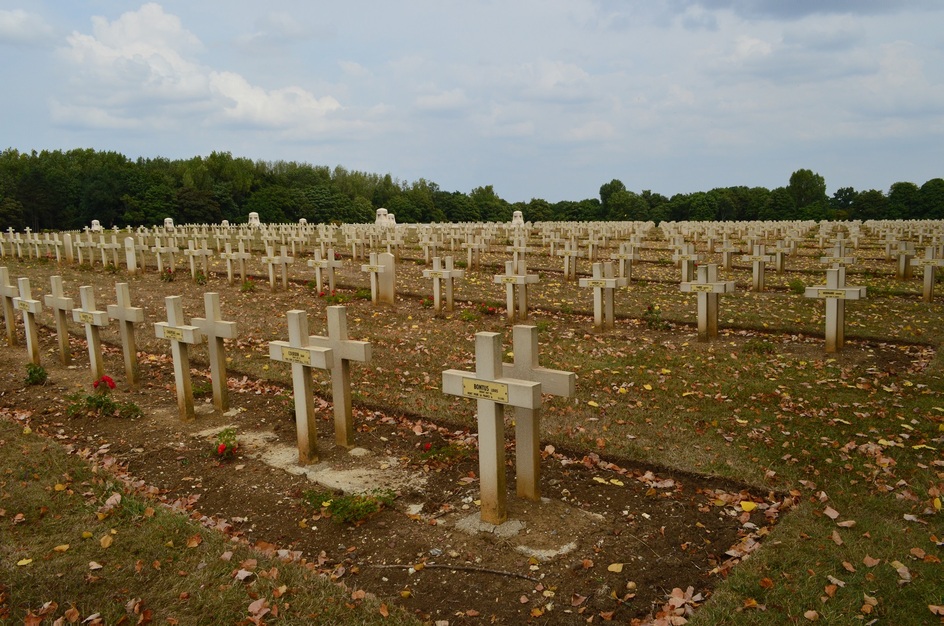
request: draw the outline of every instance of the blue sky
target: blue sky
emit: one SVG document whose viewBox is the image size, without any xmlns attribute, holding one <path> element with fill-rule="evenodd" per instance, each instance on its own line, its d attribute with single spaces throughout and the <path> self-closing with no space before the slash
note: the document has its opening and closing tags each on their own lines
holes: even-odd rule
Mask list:
<svg viewBox="0 0 944 626">
<path fill-rule="evenodd" d="M 598 196 L 600 185 L 618 177 L 630 190 L 675 194 L 732 185 L 775 187 L 787 184 L 791 172 L 806 167 L 824 175 L 830 193 L 841 187 L 887 190 L 895 181 L 923 182 L 944 175 L 944 6 L 940 0 L 521 0 L 279 1 L 213 0 L 136 3 L 107 0 L 0 0 L 0 103 L 0 149 L 109 149 L 131 156 L 186 158 L 219 150 L 256 160 L 291 160 L 384 174 L 408 181 L 425 178 L 452 192 L 490 184 L 506 201 L 575 200 Z"/>
</svg>

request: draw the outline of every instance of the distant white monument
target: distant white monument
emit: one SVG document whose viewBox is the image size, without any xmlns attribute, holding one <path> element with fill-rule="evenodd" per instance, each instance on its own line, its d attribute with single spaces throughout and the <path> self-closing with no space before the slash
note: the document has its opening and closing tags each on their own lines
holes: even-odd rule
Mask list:
<svg viewBox="0 0 944 626">
<path fill-rule="evenodd" d="M 388 211 L 384 208 L 378 208 L 376 211 L 375 225 L 382 226 L 388 225 Z"/>
<path fill-rule="evenodd" d="M 229 224 L 228 220 L 222 220 L 221 223 L 221 227 L 226 228 L 230 227 L 229 226 Z"/>
<path fill-rule="evenodd" d="M 298 223 L 299 223 L 300 226 L 304 226 L 308 224 L 307 219 L 303 218 L 301 218 Z"/>
<path fill-rule="evenodd" d="M 164 229 L 167 230 L 174 230 L 175 227 L 174 224 L 173 218 L 168 217 L 164 219 Z"/>
<path fill-rule="evenodd" d="M 92 220 L 90 230 L 94 232 L 101 232 L 102 228 L 99 220 Z"/>
<path fill-rule="evenodd" d="M 248 216 L 248 223 L 250 227 L 261 227 L 261 222 L 260 224 L 259 216 L 257 212 L 250 212 Z"/>
<path fill-rule="evenodd" d="M 514 211 L 513 213 L 511 225 L 514 226 L 524 226 L 525 224 L 523 217 L 523 213 L 520 211 Z"/>
</svg>

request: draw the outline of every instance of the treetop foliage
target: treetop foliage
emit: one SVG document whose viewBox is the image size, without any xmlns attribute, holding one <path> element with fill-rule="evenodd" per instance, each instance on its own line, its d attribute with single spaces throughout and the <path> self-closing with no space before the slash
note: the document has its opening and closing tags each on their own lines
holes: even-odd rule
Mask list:
<svg viewBox="0 0 944 626">
<path fill-rule="evenodd" d="M 177 223 L 245 223 L 250 212 L 257 212 L 263 222 L 296 222 L 304 217 L 309 223 L 346 222 L 373 222 L 377 208 L 386 208 L 400 223 L 510 221 L 514 211 L 521 210 L 528 221 L 603 221 L 607 220 L 674 221 L 718 221 L 824 219 L 944 219 L 944 178 L 933 178 L 920 186 L 911 182 L 895 182 L 887 192 L 843 187 L 828 198 L 824 177 L 805 168 L 791 174 L 788 185 L 771 190 L 760 187 L 728 187 L 667 197 L 649 190 L 633 192 L 617 179 L 601 185 L 598 198 L 551 203 L 539 198 L 511 204 L 498 196 L 490 184 L 466 192 L 441 190 L 437 184 L 422 178 L 412 183 L 391 176 L 287 161 L 254 161 L 222 152 L 175 161 L 160 157 L 131 159 L 117 152 L 82 149 L 22 153 L 12 148 L 0 153 L 0 228 L 76 230 L 98 219 L 103 228 L 160 224 L 169 216 Z"/>
</svg>

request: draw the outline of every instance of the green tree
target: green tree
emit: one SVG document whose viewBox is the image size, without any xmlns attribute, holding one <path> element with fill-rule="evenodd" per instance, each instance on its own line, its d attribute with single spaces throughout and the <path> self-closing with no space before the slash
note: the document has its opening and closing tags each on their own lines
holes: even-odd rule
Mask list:
<svg viewBox="0 0 944 626">
<path fill-rule="evenodd" d="M 599 193 L 603 216 L 607 219 L 626 219 L 624 218 L 613 218 L 609 217 L 612 210 L 610 206 L 610 201 L 614 194 L 622 192 L 626 192 L 626 187 L 619 179 L 614 179 L 607 183 L 603 184 L 600 188 Z"/>
<path fill-rule="evenodd" d="M 791 176 L 789 182 L 788 190 L 793 200 L 794 207 L 801 210 L 809 205 L 827 200 L 825 179 L 820 175 L 815 173 L 808 169 L 801 169 L 794 172 Z"/>
<path fill-rule="evenodd" d="M 849 219 L 853 211 L 853 206 L 858 195 L 853 187 L 844 187 L 836 190 L 829 202 L 830 215 L 831 219 L 840 220 L 845 220 Z"/>
<path fill-rule="evenodd" d="M 944 179 L 940 178 L 935 178 L 927 181 L 920 189 L 919 210 L 921 219 L 944 219 Z"/>
<path fill-rule="evenodd" d="M 920 189 L 916 184 L 909 182 L 896 182 L 891 185 L 887 198 L 888 212 L 887 218 L 891 219 L 915 219 L 919 213 Z"/>
<path fill-rule="evenodd" d="M 852 217 L 859 220 L 882 219 L 886 215 L 888 208 L 887 199 L 882 191 L 878 190 L 867 190 L 858 193 L 855 200 L 853 207 Z"/>
</svg>

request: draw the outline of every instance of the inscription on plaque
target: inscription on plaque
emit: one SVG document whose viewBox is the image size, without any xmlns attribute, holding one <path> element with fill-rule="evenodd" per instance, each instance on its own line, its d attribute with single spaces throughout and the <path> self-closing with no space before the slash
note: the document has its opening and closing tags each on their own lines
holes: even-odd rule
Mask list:
<svg viewBox="0 0 944 626">
<path fill-rule="evenodd" d="M 17 302 L 17 307 L 19 310 L 29 312 L 30 306 L 28 302 L 21 300 Z"/>
<path fill-rule="evenodd" d="M 504 284 L 513 284 L 517 283 L 519 277 L 515 276 L 502 276 L 501 279 L 501 283 Z"/>
<path fill-rule="evenodd" d="M 691 292 L 704 292 L 709 293 L 713 292 L 713 285 L 707 284 L 691 284 Z"/>
<path fill-rule="evenodd" d="M 589 287 L 597 287 L 602 288 L 607 287 L 606 279 L 588 279 L 585 284 Z"/>
<path fill-rule="evenodd" d="M 462 395 L 465 397 L 488 400 L 500 403 L 508 403 L 508 385 L 490 381 L 483 381 L 467 378 L 463 380 L 463 391 Z"/>
<path fill-rule="evenodd" d="M 88 324 L 93 324 L 95 320 L 94 316 L 90 313 L 86 312 L 80 312 L 78 315 L 80 322 Z"/>
<path fill-rule="evenodd" d="M 824 298 L 833 298 L 846 299 L 846 292 L 843 290 L 825 290 L 821 289 L 819 292 L 819 297 Z"/>
<path fill-rule="evenodd" d="M 179 329 L 171 327 L 164 327 L 164 337 L 171 340 L 182 341 L 184 340 L 184 332 Z"/>
<path fill-rule="evenodd" d="M 287 362 L 296 363 L 311 367 L 311 353 L 307 350 L 288 347 L 283 346 L 281 349 L 282 359 Z"/>
</svg>

